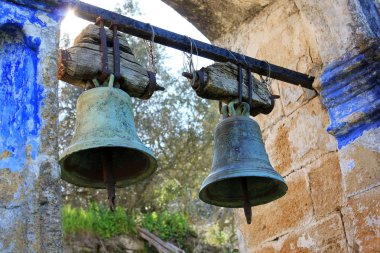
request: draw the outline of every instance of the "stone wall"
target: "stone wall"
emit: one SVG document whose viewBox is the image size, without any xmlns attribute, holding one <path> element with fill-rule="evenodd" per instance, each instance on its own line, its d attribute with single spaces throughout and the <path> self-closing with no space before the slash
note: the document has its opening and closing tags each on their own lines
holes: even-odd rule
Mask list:
<svg viewBox="0 0 380 253">
<path fill-rule="evenodd" d="M 379 34 L 380 28 L 379 1 L 349 1 L 345 0 L 331 1 L 304 0 L 250 1 L 230 0 L 231 8 L 219 8 L 213 9 L 216 1 L 191 1 L 190 5 L 180 0 L 165 0 L 188 18 L 216 44 L 287 68 L 314 75 L 316 79 L 314 86 L 319 93 L 274 80 L 272 84 L 273 93 L 281 96 L 271 114 L 257 116 L 271 163 L 287 182 L 289 190 L 283 198 L 265 205 L 254 207 L 252 224 L 247 226 L 243 210 L 236 211 L 240 252 L 380 252 L 380 128 L 379 110 L 380 96 L 380 70 Z M 202 17 L 202 11 L 215 14 L 206 22 L 196 17 Z M 216 26 L 221 28 L 219 33 L 213 28 L 213 16 L 220 16 Z M 234 15 L 241 10 L 235 6 L 245 7 L 239 18 Z M 195 11 L 189 7 L 196 6 Z"/>
<path fill-rule="evenodd" d="M 0 145 L 0 252 L 61 252 L 62 245 L 61 241 L 60 174 L 60 168 L 58 164 L 57 125 L 58 108 L 57 91 L 57 65 L 59 34 L 59 21 L 63 14 L 60 8 L 66 1 L 26 1 L 20 0 L 8 1 L 0 0 Z"/>
</svg>

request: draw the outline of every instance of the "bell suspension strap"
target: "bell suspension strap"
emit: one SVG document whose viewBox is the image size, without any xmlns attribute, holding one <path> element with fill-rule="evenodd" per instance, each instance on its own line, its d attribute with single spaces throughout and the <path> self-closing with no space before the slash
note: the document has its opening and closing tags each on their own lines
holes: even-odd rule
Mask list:
<svg viewBox="0 0 380 253">
<path fill-rule="evenodd" d="M 102 83 L 105 81 L 109 74 L 108 62 L 107 49 L 107 43 L 106 34 L 104 26 L 104 20 L 100 17 L 98 17 L 95 24 L 99 26 L 100 46 L 101 58 L 102 68 L 101 73 L 99 77 L 100 82 Z"/>
<path fill-rule="evenodd" d="M 143 95 L 139 98 L 144 99 L 148 99 L 152 96 L 155 91 L 160 90 L 162 91 L 166 89 L 165 88 L 160 86 L 157 84 L 156 75 L 157 71 L 156 62 L 156 53 L 154 45 L 155 33 L 153 26 L 150 24 L 148 24 L 150 27 L 152 31 L 152 36 L 150 41 L 145 40 L 146 44 L 146 48 L 148 55 L 148 69 L 147 73 L 148 77 L 149 80 Z"/>
</svg>

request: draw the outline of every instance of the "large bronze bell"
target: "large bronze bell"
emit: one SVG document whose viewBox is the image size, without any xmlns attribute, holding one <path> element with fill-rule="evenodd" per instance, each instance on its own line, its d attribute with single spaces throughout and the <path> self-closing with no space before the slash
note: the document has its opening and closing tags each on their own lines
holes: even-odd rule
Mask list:
<svg viewBox="0 0 380 253">
<path fill-rule="evenodd" d="M 109 186 L 124 187 L 137 182 L 149 176 L 156 170 L 157 162 L 155 157 L 152 151 L 143 145 L 136 132 L 131 105 L 131 99 L 128 94 L 120 89 L 114 88 L 110 84 L 110 87 L 99 87 L 88 90 L 82 93 L 78 99 L 77 104 L 77 116 L 74 135 L 71 144 L 63 153 L 60 158 L 60 163 L 62 168 L 61 177 L 66 181 L 79 186 L 94 188 L 105 188 Z"/>
<path fill-rule="evenodd" d="M 222 110 L 224 118 L 216 127 L 214 139 L 214 152 L 213 163 L 211 172 L 204 181 L 201 187 L 199 194 L 200 199 L 205 202 L 213 205 L 225 207 L 236 208 L 244 207 L 245 212 L 249 225 L 251 222 L 251 206 L 261 205 L 272 201 L 279 198 L 285 194 L 287 190 L 287 186 L 281 176 L 274 170 L 269 161 L 267 153 L 266 153 L 259 126 L 254 120 L 249 117 L 249 105 L 245 103 L 240 103 L 231 102 L 228 106 L 224 106 Z"/>
</svg>

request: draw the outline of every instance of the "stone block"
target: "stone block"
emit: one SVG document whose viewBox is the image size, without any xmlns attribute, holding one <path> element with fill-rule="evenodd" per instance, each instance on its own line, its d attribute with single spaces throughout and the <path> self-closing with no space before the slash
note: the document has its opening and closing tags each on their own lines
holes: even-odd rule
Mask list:
<svg viewBox="0 0 380 253">
<path fill-rule="evenodd" d="M 25 222 L 22 218 L 22 214 L 23 210 L 20 206 L 8 208 L 1 206 L 0 209 L 0 246 L 1 252 L 28 252 L 26 248 L 26 243 L 20 243 L 19 240 L 25 239 L 26 227 L 22 224 Z"/>
<path fill-rule="evenodd" d="M 368 44 L 358 52 L 354 51 L 348 52 L 340 59 L 325 67 L 323 73 L 319 77 L 321 85 L 321 95 L 322 101 L 328 110 L 331 123 L 326 130 L 337 139 L 339 149 L 349 145 L 366 132 L 380 127 L 379 114 L 380 116 L 380 102 L 379 98 L 380 90 L 380 46 L 379 42 L 368 43 Z"/>
<path fill-rule="evenodd" d="M 265 144 L 270 160 L 275 169 L 284 176 L 310 163 L 325 154 L 336 150 L 336 142 L 333 137 L 326 132 L 326 127 L 329 123 L 328 115 L 322 106 L 318 97 L 316 97 L 288 117 L 281 120 L 265 132 L 266 139 Z"/>
<path fill-rule="evenodd" d="M 283 175 L 287 175 L 291 170 L 293 161 L 292 160 L 292 153 L 291 155 L 292 149 L 290 144 L 289 135 L 289 130 L 288 125 L 285 120 L 282 120 L 276 124 L 271 128 L 263 132 L 263 138 L 265 141 L 265 147 L 272 165 L 279 173 Z"/>
<path fill-rule="evenodd" d="M 309 74 L 311 73 L 315 74 L 315 69 L 321 66 L 322 62 L 311 30 L 307 30 L 302 24 L 299 10 L 293 1 L 285 0 L 275 2 L 275 3 L 269 6 L 250 22 L 239 27 L 239 31 L 226 34 L 215 43 L 224 47 L 231 48 L 236 51 L 240 51 L 250 56 L 260 59 L 264 59 L 272 63 L 298 71 Z M 281 99 L 277 100 L 275 108 L 273 112 L 268 116 L 264 115 L 259 119 L 266 122 L 261 125 L 264 129 L 276 122 L 283 116 L 284 110 L 286 115 L 290 114 L 317 94 L 313 91 L 303 89 L 299 87 L 274 80 L 275 86 L 272 93 L 281 95 Z M 280 89 L 277 93 L 277 89 L 280 82 Z M 281 20 L 285 22 L 277 22 Z"/>
<path fill-rule="evenodd" d="M 379 144 L 380 136 L 380 128 L 378 128 L 373 130 L 367 131 L 360 137 L 353 142 L 340 149 L 339 156 L 343 179 L 343 186 L 346 197 L 354 195 L 358 192 L 368 189 L 375 186 L 380 185 L 380 148 Z"/>
<path fill-rule="evenodd" d="M 294 252 L 298 253 L 309 252 L 321 252 L 338 253 L 347 252 L 346 241 L 344 235 L 344 230 L 342 222 L 339 213 L 334 213 L 325 219 L 299 231 L 294 233 L 291 233 L 284 238 L 280 251 L 282 253 L 287 253 Z"/>
<path fill-rule="evenodd" d="M 296 111 L 288 118 L 289 138 L 290 144 L 292 148 L 292 157 L 293 163 L 292 165 L 293 169 L 297 169 L 313 160 L 314 160 L 326 153 L 336 150 L 336 142 L 334 138 L 326 132 L 326 127 L 329 123 L 328 115 L 321 103 L 318 96 Z"/>
<path fill-rule="evenodd" d="M 279 251 L 274 247 L 272 246 L 263 246 L 265 247 L 260 247 L 249 250 L 247 253 L 275 253 Z"/>
<path fill-rule="evenodd" d="M 277 12 L 283 12 L 282 8 L 289 9 L 291 5 L 294 8 L 288 17 L 286 18 L 288 22 L 284 22 L 280 26 L 276 20 L 277 25 L 272 24 L 277 28 L 270 27 L 271 37 L 263 35 L 263 37 L 270 40 L 258 45 L 257 53 L 254 55 L 260 59 L 265 59 L 276 64 L 304 73 L 309 73 L 314 70 L 318 66 L 322 64 L 318 52 L 314 49 L 315 45 L 309 41 L 308 35 L 302 26 L 295 26 L 294 24 L 299 24 L 301 19 L 293 3 L 287 3 L 287 1 L 280 1 L 288 6 L 281 6 L 279 10 L 275 10 L 270 14 L 268 15 L 268 19 L 278 20 L 278 17 L 274 17 L 275 14 L 282 15 Z M 279 93 L 273 93 L 280 95 L 281 97 L 277 102 L 282 104 L 283 111 L 285 115 L 289 115 L 308 101 L 316 96 L 316 91 L 306 89 L 294 85 L 282 82 L 278 82 L 279 88 Z M 267 19 L 263 25 L 269 25 Z M 287 41 L 292 41 L 292 43 L 287 43 Z"/>
<path fill-rule="evenodd" d="M 304 20 L 300 22 L 307 24 L 312 32 L 313 36 L 318 43 L 318 48 L 324 63 L 329 62 L 339 57 L 351 48 L 352 48 L 357 39 L 358 34 L 353 31 L 356 26 L 353 16 L 352 16 L 348 2 L 344 0 L 337 0 L 332 2 L 328 2 L 313 0 L 296 0 L 295 2 L 297 6 L 302 14 L 301 16 Z"/>
<path fill-rule="evenodd" d="M 301 170 L 291 174 L 285 179 L 289 188 L 289 189 L 285 196 L 277 200 L 267 204 L 255 207 L 253 207 L 252 212 L 253 217 L 251 225 L 247 225 L 242 208 L 238 210 L 236 216 L 237 225 L 243 237 L 248 253 L 252 249 L 266 241 L 272 240 L 294 229 L 295 228 L 309 223 L 313 214 L 312 205 L 306 173 Z"/>
<path fill-rule="evenodd" d="M 20 206 L 23 200 L 20 198 L 22 193 L 20 192 L 19 187 L 23 182 L 23 178 L 20 174 L 16 172 L 12 172 L 8 169 L 0 169 L 0 206 L 12 209 L 16 206 Z M 15 196 L 20 196 L 19 198 L 15 198 Z"/>
<path fill-rule="evenodd" d="M 342 210 L 344 225 L 346 230 L 348 245 L 351 252 L 380 252 L 380 186 L 373 189 L 350 198 L 347 203 L 347 207 Z"/>
<path fill-rule="evenodd" d="M 282 105 L 283 105 L 285 115 L 289 115 L 295 111 L 297 109 L 305 104 L 317 95 L 315 91 L 304 88 L 300 86 L 294 86 L 294 85 L 282 82 L 279 82 L 279 87 Z"/>
<path fill-rule="evenodd" d="M 342 178 L 337 151 L 326 155 L 315 161 L 307 166 L 306 170 L 308 171 L 309 180 L 311 191 L 311 195 L 313 202 L 314 212 L 318 219 L 334 211 L 335 210 L 339 210 L 342 204 Z"/>
<path fill-rule="evenodd" d="M 274 107 L 272 111 L 269 115 L 261 114 L 257 115 L 255 118 L 259 124 L 262 131 L 273 125 L 279 121 L 284 115 L 282 104 L 280 100 L 276 98 Z M 273 94 L 279 94 L 278 81 L 276 81 L 276 80 L 272 82 L 271 86 Z"/>
</svg>

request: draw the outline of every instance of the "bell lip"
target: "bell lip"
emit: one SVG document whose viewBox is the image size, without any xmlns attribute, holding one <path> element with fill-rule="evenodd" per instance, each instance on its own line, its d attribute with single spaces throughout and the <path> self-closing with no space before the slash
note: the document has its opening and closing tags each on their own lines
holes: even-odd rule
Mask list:
<svg viewBox="0 0 380 253">
<path fill-rule="evenodd" d="M 223 170 L 221 167 L 217 172 L 212 173 L 208 176 L 206 178 L 203 182 L 199 191 L 198 195 L 201 200 L 206 203 L 217 206 L 231 208 L 242 208 L 243 205 L 230 204 L 226 202 L 216 200 L 212 200 L 206 197 L 205 190 L 209 184 L 214 183 L 233 178 L 237 178 L 246 177 L 246 178 L 253 177 L 260 178 L 258 177 L 266 178 L 270 178 L 278 181 L 279 185 L 279 189 L 278 194 L 274 196 L 272 200 L 260 202 L 259 204 L 253 205 L 255 206 L 265 204 L 273 201 L 280 198 L 286 194 L 288 187 L 285 181 L 281 175 L 273 169 L 270 169 L 273 171 L 268 171 L 262 172 L 263 169 L 268 169 L 268 167 L 259 167 L 256 169 L 249 168 L 251 169 L 232 168 Z M 217 177 L 223 172 L 223 177 Z M 234 174 L 234 176 L 229 176 L 227 175 Z M 240 172 L 243 175 L 239 175 Z"/>
<path fill-rule="evenodd" d="M 109 138 L 105 138 L 102 143 L 100 140 L 92 141 L 86 141 L 78 142 L 66 148 L 59 158 L 59 163 L 61 167 L 61 179 L 69 183 L 73 184 L 77 186 L 91 188 L 100 189 L 104 189 L 105 187 L 102 182 L 101 184 L 95 183 L 79 183 L 75 180 L 63 169 L 63 165 L 68 156 L 86 149 L 91 149 L 107 147 L 127 148 L 139 151 L 145 153 L 149 159 L 150 169 L 147 170 L 147 172 L 137 177 L 133 180 L 120 184 L 121 183 L 116 183 L 116 188 L 122 188 L 133 184 L 138 181 L 146 179 L 150 176 L 157 170 L 158 164 L 157 160 L 152 150 L 151 150 L 141 143 L 140 142 L 132 141 L 128 139 L 124 139 L 124 141 L 121 141 L 120 138 L 115 139 Z M 126 141 L 127 143 L 131 143 L 134 145 L 125 145 Z"/>
</svg>

